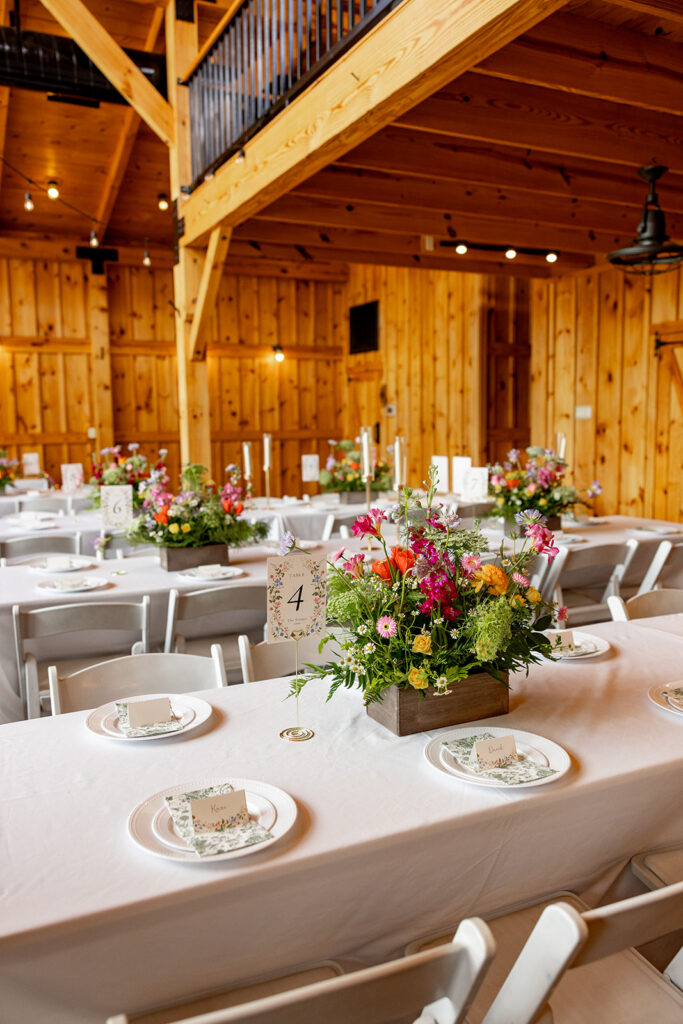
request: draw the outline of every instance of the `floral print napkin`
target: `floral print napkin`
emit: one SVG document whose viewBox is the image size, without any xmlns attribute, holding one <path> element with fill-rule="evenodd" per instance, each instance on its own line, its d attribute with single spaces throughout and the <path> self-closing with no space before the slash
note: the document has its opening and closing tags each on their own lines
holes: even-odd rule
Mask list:
<svg viewBox="0 0 683 1024">
<path fill-rule="evenodd" d="M 483 731 L 472 736 L 449 740 L 444 740 L 442 745 L 451 753 L 461 766 L 480 776 L 509 785 L 536 781 L 557 774 L 557 770 L 537 764 L 521 755 L 521 759 L 515 763 L 497 768 L 480 768 L 475 758 L 473 750 L 475 742 L 484 739 L 495 739 L 494 735 Z"/>
<path fill-rule="evenodd" d="M 118 724 L 121 731 L 127 738 L 139 738 L 180 731 L 182 727 L 181 721 L 175 718 L 170 721 L 154 723 L 142 726 L 133 727 L 129 725 L 128 712 L 128 702 L 116 702 L 116 706 L 118 719 Z"/>
<path fill-rule="evenodd" d="M 191 847 L 201 857 L 223 853 L 264 842 L 272 838 L 271 832 L 250 818 L 246 823 L 231 826 L 220 832 L 195 834 L 192 821 L 190 801 L 234 791 L 232 786 L 228 783 L 218 786 L 208 787 L 174 796 L 167 796 L 165 799 L 173 820 L 176 831 Z"/>
<path fill-rule="evenodd" d="M 679 686 L 664 691 L 669 703 L 678 710 L 683 711 L 683 686 Z"/>
</svg>

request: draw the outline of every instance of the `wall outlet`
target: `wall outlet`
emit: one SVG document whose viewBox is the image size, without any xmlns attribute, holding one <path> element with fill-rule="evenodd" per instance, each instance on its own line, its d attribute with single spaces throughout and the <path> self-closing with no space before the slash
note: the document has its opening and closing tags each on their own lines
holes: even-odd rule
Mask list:
<svg viewBox="0 0 683 1024">
<path fill-rule="evenodd" d="M 575 419 L 580 420 L 587 420 L 591 419 L 593 415 L 593 411 L 592 406 L 588 405 L 577 405 L 575 408 Z"/>
<path fill-rule="evenodd" d="M 87 435 L 89 439 L 94 440 L 97 438 L 97 431 L 96 427 L 88 427 Z"/>
</svg>

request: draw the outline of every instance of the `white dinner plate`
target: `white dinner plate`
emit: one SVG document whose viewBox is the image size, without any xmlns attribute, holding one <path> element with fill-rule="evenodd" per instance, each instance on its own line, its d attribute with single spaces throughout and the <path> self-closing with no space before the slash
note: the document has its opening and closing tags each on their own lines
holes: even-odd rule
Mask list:
<svg viewBox="0 0 683 1024">
<path fill-rule="evenodd" d="M 128 703 L 155 698 L 167 697 L 170 701 L 173 714 L 181 723 L 181 729 L 171 732 L 159 733 L 155 735 L 136 737 L 126 736 L 119 727 L 115 700 L 92 711 L 87 718 L 85 724 L 94 734 L 128 742 L 143 742 L 166 739 L 184 734 L 198 727 L 208 720 L 212 713 L 212 706 L 205 700 L 185 694 L 176 694 L 161 693 L 139 695 L 120 699 Z"/>
<path fill-rule="evenodd" d="M 554 782 L 566 774 L 572 765 L 569 756 L 560 745 L 539 735 L 516 729 L 478 725 L 455 728 L 430 740 L 424 750 L 426 758 L 431 765 L 446 774 L 472 784 L 509 790 L 534 787 Z M 443 746 L 444 740 L 461 739 L 487 732 L 495 737 L 514 735 L 517 752 L 541 766 L 554 769 L 556 774 L 542 778 L 521 783 L 507 784 L 498 780 L 484 777 L 474 772 L 466 765 L 458 761 L 455 756 Z"/>
<path fill-rule="evenodd" d="M 650 526 L 645 525 L 626 529 L 626 533 L 636 536 L 666 536 L 679 534 L 680 530 L 672 526 L 658 526 L 656 525 Z"/>
<path fill-rule="evenodd" d="M 587 543 L 587 539 L 576 535 L 563 533 L 559 535 L 557 534 L 554 535 L 554 543 L 563 546 Z"/>
<path fill-rule="evenodd" d="M 683 699 L 678 698 L 678 701 L 674 696 L 673 701 L 670 696 L 672 690 L 677 689 L 683 689 L 683 680 L 681 680 L 662 684 L 658 683 L 651 687 L 648 692 L 649 699 L 658 706 L 672 713 L 683 717 Z"/>
<path fill-rule="evenodd" d="M 74 578 L 72 581 L 74 585 L 67 588 L 62 587 L 61 581 L 53 580 L 47 580 L 37 584 L 38 588 L 55 594 L 68 595 L 74 593 L 88 592 L 108 587 L 111 584 L 105 579 L 93 577 L 83 577 L 82 579 Z"/>
<path fill-rule="evenodd" d="M 202 572 L 202 567 L 200 566 L 177 572 L 179 576 L 190 579 L 197 580 L 204 582 L 219 582 L 240 577 L 246 575 L 245 569 L 229 566 L 222 566 L 220 574 L 216 575 L 208 575 Z"/>
<path fill-rule="evenodd" d="M 55 523 L 53 518 L 32 518 L 17 516 L 11 516 L 6 519 L 12 529 L 16 530 L 33 531 L 41 531 L 55 529 L 57 524 Z"/>
<path fill-rule="evenodd" d="M 611 649 L 609 642 L 595 635 L 573 629 L 574 646 L 572 650 L 561 648 L 551 654 L 551 660 L 557 661 L 574 660 L 582 660 L 600 656 Z M 546 630 L 545 635 L 552 640 L 555 634 L 552 630 Z"/>
<path fill-rule="evenodd" d="M 56 574 L 68 573 L 80 570 L 85 570 L 97 568 L 97 564 L 90 559 L 84 556 L 69 556 L 69 562 L 68 567 L 56 569 L 48 567 L 47 558 L 36 558 L 22 564 L 27 565 L 32 570 L 43 573 Z"/>
<path fill-rule="evenodd" d="M 230 777 L 197 780 L 176 785 L 150 796 L 133 810 L 128 820 L 127 827 L 129 836 L 144 850 L 162 858 L 199 864 L 206 862 L 234 859 L 254 854 L 271 846 L 289 832 L 295 823 L 297 815 L 297 805 L 291 796 L 284 791 L 270 784 L 259 781 Z M 212 786 L 222 785 L 228 781 L 236 790 L 245 789 L 248 812 L 252 818 L 271 832 L 272 838 L 264 842 L 219 854 L 201 857 L 192 850 L 175 831 L 165 798 Z"/>
</svg>

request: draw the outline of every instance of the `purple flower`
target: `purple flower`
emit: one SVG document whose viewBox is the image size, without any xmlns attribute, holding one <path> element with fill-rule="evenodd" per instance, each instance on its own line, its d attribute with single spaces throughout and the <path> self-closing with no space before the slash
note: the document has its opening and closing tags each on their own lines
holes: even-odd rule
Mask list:
<svg viewBox="0 0 683 1024">
<path fill-rule="evenodd" d="M 333 455 L 329 455 L 326 461 L 326 468 L 329 472 L 336 466 L 336 461 Z"/>
<path fill-rule="evenodd" d="M 594 480 L 591 485 L 588 491 L 589 497 L 594 497 L 598 496 L 602 494 L 602 488 L 600 483 L 598 480 Z"/>
<path fill-rule="evenodd" d="M 523 526 L 540 525 L 544 525 L 547 521 L 546 517 L 538 510 L 534 509 L 527 509 L 516 513 L 514 517 L 517 524 Z"/>
<path fill-rule="evenodd" d="M 287 531 L 282 535 L 279 552 L 283 556 L 288 554 L 295 545 L 295 537 L 291 532 Z"/>
<path fill-rule="evenodd" d="M 507 454 L 507 458 L 510 462 L 514 463 L 518 461 L 520 457 L 520 451 L 515 448 L 511 448 Z"/>
</svg>

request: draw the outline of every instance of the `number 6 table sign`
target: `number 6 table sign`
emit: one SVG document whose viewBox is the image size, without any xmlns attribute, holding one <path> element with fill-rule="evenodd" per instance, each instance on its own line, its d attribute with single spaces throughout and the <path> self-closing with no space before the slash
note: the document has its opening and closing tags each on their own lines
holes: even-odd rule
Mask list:
<svg viewBox="0 0 683 1024">
<path fill-rule="evenodd" d="M 268 557 L 268 595 L 267 610 L 269 643 L 280 643 L 291 640 L 295 641 L 295 684 L 298 680 L 299 666 L 298 641 L 323 632 L 326 622 L 326 562 L 299 553 L 281 557 Z M 299 715 L 299 695 L 297 689 L 296 698 L 297 725 L 283 730 L 280 734 L 281 738 L 293 741 L 305 741 L 315 736 L 313 730 L 301 727 Z"/>
<path fill-rule="evenodd" d="M 132 485 L 116 485 L 104 486 L 100 487 L 102 530 L 122 528 L 128 526 L 133 518 L 133 490 Z"/>
</svg>

